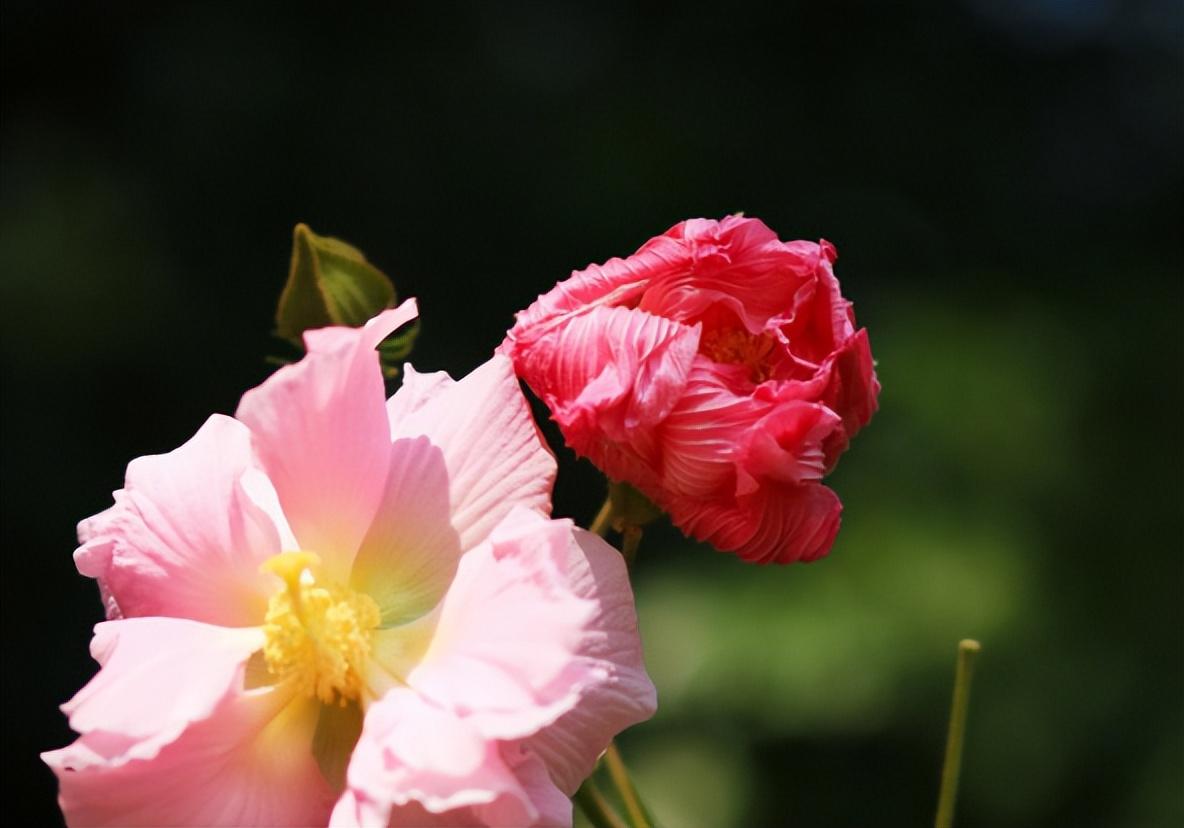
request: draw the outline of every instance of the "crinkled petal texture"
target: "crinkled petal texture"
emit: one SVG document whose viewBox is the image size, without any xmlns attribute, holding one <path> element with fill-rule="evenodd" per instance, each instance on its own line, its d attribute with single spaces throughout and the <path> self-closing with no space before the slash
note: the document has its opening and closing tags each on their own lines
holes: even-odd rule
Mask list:
<svg viewBox="0 0 1184 828">
<path fill-rule="evenodd" d="M 634 255 L 575 273 L 520 314 L 499 350 L 513 358 L 516 370 L 549 407 L 568 444 L 614 478 L 634 484 L 668 512 L 683 531 L 753 562 L 810 561 L 828 553 L 838 529 L 841 506 L 836 496 L 819 482 L 876 410 L 879 389 L 866 332 L 855 328 L 852 306 L 842 295 L 832 267 L 837 254 L 829 242 L 783 242 L 759 220 L 731 216 L 721 221 L 689 220 L 647 243 Z"/>
<path fill-rule="evenodd" d="M 570 804 L 567 800 L 617 732 L 653 714 L 656 693 L 643 667 L 631 592 L 621 556 L 599 539 L 573 528 L 568 521 L 550 521 L 534 511 L 518 507 L 483 542 L 465 555 L 438 611 L 435 633 L 425 655 L 407 677 L 407 686 L 390 691 L 369 710 L 348 771 L 348 789 L 334 811 L 333 825 L 407 824 L 554 825 L 571 823 Z"/>
<path fill-rule="evenodd" d="M 80 524 L 79 571 L 98 579 L 111 621 L 98 625 L 91 648 L 102 669 L 64 708 L 80 737 L 70 746 L 43 755 L 60 780 L 60 803 L 70 825 L 327 825 L 569 825 L 572 792 L 617 731 L 653 713 L 655 693 L 643 666 L 628 580 L 619 553 L 563 521 L 548 519 L 556 462 L 541 440 L 509 358 L 498 356 L 459 381 L 406 367 L 404 385 L 385 401 L 375 345 L 416 313 L 412 303 L 379 315 L 362 329 L 325 329 L 307 334 L 308 355 L 245 395 L 236 419 L 214 415 L 188 443 L 169 454 L 134 460 L 112 508 Z M 316 577 L 372 599 L 380 614 L 359 672 L 361 698 L 347 708 L 331 707 L 268 673 L 269 599 L 286 588 L 280 578 L 260 572 L 261 563 L 286 550 L 316 552 Z"/>
</svg>

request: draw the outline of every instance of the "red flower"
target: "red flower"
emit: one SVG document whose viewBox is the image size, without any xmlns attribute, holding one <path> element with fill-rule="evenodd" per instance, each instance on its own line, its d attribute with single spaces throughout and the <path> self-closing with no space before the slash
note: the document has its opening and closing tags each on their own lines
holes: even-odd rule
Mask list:
<svg viewBox="0 0 1184 828">
<path fill-rule="evenodd" d="M 500 349 L 512 357 L 518 373 L 548 405 L 568 444 L 614 479 L 634 485 L 664 509 L 683 532 L 754 562 L 813 560 L 828 553 L 840 524 L 841 504 L 834 492 L 819 482 L 876 410 L 879 389 L 865 329 L 856 331 L 851 304 L 843 298 L 831 267 L 837 255 L 830 242 L 781 241 L 759 220 L 729 216 L 721 221 L 689 219 L 646 243 L 633 256 L 578 271 L 521 313 Z"/>
</svg>

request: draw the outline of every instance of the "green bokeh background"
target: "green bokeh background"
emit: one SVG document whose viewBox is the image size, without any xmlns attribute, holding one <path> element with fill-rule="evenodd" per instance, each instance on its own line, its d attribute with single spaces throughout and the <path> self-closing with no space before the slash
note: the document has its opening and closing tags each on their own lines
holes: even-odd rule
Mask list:
<svg viewBox="0 0 1184 828">
<path fill-rule="evenodd" d="M 973 636 L 985 644 L 971 703 L 959 826 L 1168 826 L 1184 824 L 1184 703 L 1182 361 L 1184 30 L 1178 2 L 968 0 L 960 3 L 778 3 L 725 11 L 674 4 L 468 4 L 350 12 L 312 6 L 5 3 L 3 10 L 0 247 L 5 801 L 31 824 L 54 824 L 53 780 L 34 755 L 70 739 L 58 705 L 94 672 L 85 645 L 100 611 L 93 584 L 73 573 L 73 523 L 105 507 L 131 457 L 172 449 L 269 372 L 271 312 L 284 278 L 293 223 L 350 239 L 422 304 L 423 326 L 413 363 L 462 375 L 486 358 L 518 310 L 572 269 L 628 252 L 682 218 L 746 210 L 788 238 L 830 238 L 841 251 L 837 270 L 879 361 L 882 409 L 829 479 L 847 508 L 832 556 L 815 565 L 757 569 L 659 528 L 645 537 L 635 583 L 649 667 L 661 693 L 659 715 L 621 740 L 649 803 L 664 826 L 920 826 L 932 820 L 956 641 Z M 555 511 L 587 522 L 602 493 L 594 470 L 570 456 L 547 425 L 562 462 Z"/>
</svg>

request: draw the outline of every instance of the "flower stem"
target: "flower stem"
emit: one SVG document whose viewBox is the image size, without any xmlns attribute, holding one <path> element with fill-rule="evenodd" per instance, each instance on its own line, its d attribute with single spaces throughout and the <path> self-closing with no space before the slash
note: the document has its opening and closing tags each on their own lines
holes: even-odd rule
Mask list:
<svg viewBox="0 0 1184 828">
<path fill-rule="evenodd" d="M 611 496 L 606 496 L 605 500 L 599 511 L 589 527 L 590 531 L 604 538 L 612 528 L 611 524 L 614 510 L 614 508 Z"/>
<path fill-rule="evenodd" d="M 633 564 L 641 541 L 643 531 L 641 526 L 633 525 L 625 526 L 622 534 L 621 553 L 628 568 L 632 569 Z"/>
<path fill-rule="evenodd" d="M 590 822 L 597 828 L 628 828 L 612 807 L 590 776 L 580 787 L 573 798 Z"/>
<path fill-rule="evenodd" d="M 605 763 L 611 778 L 617 791 L 620 796 L 631 824 L 631 828 L 651 828 L 652 824 L 642 804 L 618 750 L 615 743 L 610 743 L 605 754 Z"/>
<path fill-rule="evenodd" d="M 941 785 L 934 828 L 952 828 L 961 767 L 961 760 L 971 683 L 975 656 L 982 650 L 979 642 L 967 639 L 959 643 L 956 665 L 955 680 L 947 740 L 941 779 Z"/>
</svg>

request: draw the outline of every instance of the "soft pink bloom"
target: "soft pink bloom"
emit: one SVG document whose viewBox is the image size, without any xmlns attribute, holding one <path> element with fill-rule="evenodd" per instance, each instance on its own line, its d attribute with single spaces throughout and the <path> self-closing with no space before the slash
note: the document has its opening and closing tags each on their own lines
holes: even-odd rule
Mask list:
<svg viewBox="0 0 1184 828">
<path fill-rule="evenodd" d="M 568 825 L 573 793 L 615 733 L 653 713 L 656 695 L 643 666 L 630 587 L 619 554 L 596 537 L 546 516 L 556 465 L 538 435 L 508 360 L 498 356 L 460 381 L 407 369 L 402 389 L 387 401 L 375 345 L 417 314 L 412 301 L 356 329 L 330 328 L 306 333 L 307 355 L 244 396 L 235 418 L 215 415 L 183 447 L 133 461 L 112 508 L 81 523 L 76 561 L 81 573 L 98 579 L 110 620 L 97 625 L 91 650 L 103 669 L 63 708 L 80 737 L 72 745 L 43 755 L 60 780 L 60 803 L 70 825 Z"/>
<path fill-rule="evenodd" d="M 879 388 L 865 330 L 856 330 L 851 304 L 843 298 L 832 268 L 837 255 L 829 242 L 781 241 L 759 220 L 730 216 L 720 221 L 688 220 L 646 243 L 634 255 L 576 272 L 520 314 L 500 350 L 513 358 L 517 371 L 549 407 L 569 446 L 601 468 L 611 478 L 633 484 L 669 513 L 682 531 L 755 562 L 812 560 L 828 553 L 839 527 L 841 505 L 834 492 L 819 482 L 876 409 Z"/>
</svg>

